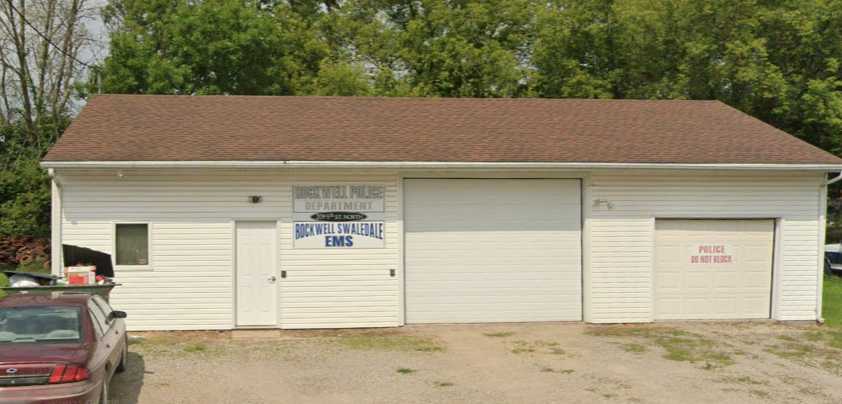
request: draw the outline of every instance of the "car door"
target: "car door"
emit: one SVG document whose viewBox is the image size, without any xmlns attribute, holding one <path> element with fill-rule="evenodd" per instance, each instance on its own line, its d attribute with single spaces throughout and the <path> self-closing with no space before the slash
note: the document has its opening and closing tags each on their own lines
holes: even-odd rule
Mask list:
<svg viewBox="0 0 842 404">
<path fill-rule="evenodd" d="M 119 359 L 120 350 L 118 345 L 120 340 L 112 328 L 108 323 L 107 316 L 101 307 L 92 300 L 88 301 L 89 309 L 92 315 L 92 319 L 95 321 L 102 331 L 101 338 L 99 342 L 101 346 L 97 349 L 103 351 L 110 370 L 106 377 L 109 377 L 113 371 Z"/>
<path fill-rule="evenodd" d="M 103 298 L 97 295 L 93 295 L 92 300 L 103 312 L 106 323 L 106 332 L 113 341 L 110 345 L 111 351 L 110 359 L 112 364 L 116 366 L 120 362 L 122 354 L 124 350 L 123 344 L 125 343 L 124 332 L 125 334 L 125 327 L 122 319 L 114 318 L 112 316 L 113 309 L 111 307 Z"/>
<path fill-rule="evenodd" d="M 101 311 L 92 301 L 88 300 L 87 305 L 87 309 L 96 337 L 95 349 L 88 365 L 90 371 L 97 374 L 104 370 L 109 360 L 110 353 L 108 348 L 106 348 L 104 343 L 105 333 L 104 322 L 100 320 L 102 315 Z M 107 374 L 103 377 L 107 378 Z"/>
</svg>

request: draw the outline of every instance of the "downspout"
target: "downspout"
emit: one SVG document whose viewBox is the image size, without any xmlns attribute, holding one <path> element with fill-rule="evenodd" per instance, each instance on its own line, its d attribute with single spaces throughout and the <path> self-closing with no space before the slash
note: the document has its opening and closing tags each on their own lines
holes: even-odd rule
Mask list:
<svg viewBox="0 0 842 404">
<path fill-rule="evenodd" d="M 826 232 L 827 195 L 828 186 L 842 180 L 842 172 L 838 172 L 836 176 L 830 179 L 826 179 L 820 187 L 819 214 L 819 222 L 818 259 L 819 263 L 818 268 L 818 280 L 816 302 L 816 318 L 818 323 L 823 324 L 825 319 L 822 317 L 823 295 L 823 281 L 824 275 Z"/>
<path fill-rule="evenodd" d="M 47 173 L 51 180 L 51 250 L 52 254 L 51 259 L 51 271 L 53 275 L 61 276 L 63 267 L 62 228 L 62 198 L 61 191 L 62 187 L 59 179 L 54 170 L 50 168 Z"/>
</svg>

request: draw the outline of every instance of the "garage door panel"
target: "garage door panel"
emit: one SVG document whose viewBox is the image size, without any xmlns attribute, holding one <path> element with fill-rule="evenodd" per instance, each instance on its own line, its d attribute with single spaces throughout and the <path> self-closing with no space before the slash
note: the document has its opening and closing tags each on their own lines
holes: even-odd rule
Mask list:
<svg viewBox="0 0 842 404">
<path fill-rule="evenodd" d="M 713 306 L 714 313 L 722 315 L 728 315 L 729 313 L 733 313 L 737 311 L 737 298 L 729 298 L 719 297 L 721 298 L 710 299 Z"/>
<path fill-rule="evenodd" d="M 724 319 L 769 318 L 770 307 L 774 220 L 682 220 L 669 219 L 656 221 L 655 319 Z"/>
<path fill-rule="evenodd" d="M 483 285 L 492 285 L 496 283 L 500 283 L 504 285 L 522 285 L 525 287 L 546 287 L 558 289 L 564 286 L 562 284 L 576 281 L 579 277 L 574 274 L 560 274 L 556 272 L 548 271 L 538 271 L 519 274 L 518 278 L 513 281 L 510 270 L 501 271 L 494 273 L 474 271 L 446 272 L 442 272 L 438 274 L 425 276 L 419 275 L 405 278 L 409 281 L 416 282 L 420 284 L 425 283 L 472 282 L 474 285 L 478 274 L 484 277 Z M 447 280 L 442 280 L 439 274 L 447 274 Z"/>
<path fill-rule="evenodd" d="M 742 279 L 743 275 L 735 272 L 721 273 L 722 272 L 713 274 L 713 287 L 722 290 L 731 289 L 735 289 L 739 287 L 743 282 L 751 282 L 752 278 L 750 277 L 746 280 Z"/>
<path fill-rule="evenodd" d="M 453 180 L 426 179 L 405 181 L 405 221 L 406 323 L 581 320 L 581 232 L 579 180 Z"/>
<path fill-rule="evenodd" d="M 671 292 L 673 293 L 680 292 L 681 288 L 681 279 L 680 274 L 659 274 L 657 278 L 657 283 L 661 288 L 660 290 L 662 294 L 665 294 Z"/>
<path fill-rule="evenodd" d="M 660 254 L 656 257 L 659 262 L 676 262 L 681 254 L 681 244 L 675 243 L 664 243 L 659 250 Z"/>
<path fill-rule="evenodd" d="M 520 261 L 516 259 L 509 259 L 501 261 L 496 261 L 492 259 L 474 259 L 474 266 L 466 267 L 444 269 L 440 272 L 453 273 L 495 273 L 500 272 L 507 273 L 524 268 L 528 268 L 532 272 L 539 272 L 550 273 L 554 272 L 554 268 L 547 268 L 546 261 L 553 261 L 561 265 L 577 265 L 579 261 L 568 259 L 564 257 L 541 257 L 541 259 L 524 260 Z M 435 265 L 446 265 L 450 262 L 459 259 L 472 260 L 473 258 L 469 256 L 452 255 L 449 259 L 429 259 L 419 260 L 414 264 Z"/>
<path fill-rule="evenodd" d="M 566 282 L 560 279 L 554 279 L 542 273 L 537 273 L 521 275 L 514 280 L 510 275 L 508 279 L 501 277 L 484 277 L 478 281 L 476 276 L 470 277 L 459 274 L 442 273 L 438 279 L 428 278 L 407 277 L 407 282 L 411 281 L 415 283 L 411 289 L 416 290 L 422 287 L 437 288 L 452 287 L 466 293 L 473 289 L 481 290 L 485 288 L 510 288 L 514 289 L 549 288 L 556 290 L 560 295 L 565 290 Z M 413 293 L 407 293 L 408 296 Z"/>
<path fill-rule="evenodd" d="M 524 310 L 520 311 L 498 311 L 493 314 L 470 312 L 454 312 L 450 314 L 448 323 L 484 323 L 507 322 L 522 322 L 524 317 L 529 317 L 531 321 L 557 321 L 555 315 L 536 313 L 532 310 Z M 430 315 L 425 315 L 425 313 L 419 313 L 416 317 L 415 323 L 440 323 L 438 313 L 427 313 Z"/>
<path fill-rule="evenodd" d="M 502 291 L 476 291 L 464 294 L 457 297 L 451 296 L 446 296 L 435 298 L 428 296 L 415 297 L 415 301 L 423 303 L 430 307 L 434 307 L 437 305 L 449 305 L 458 304 L 463 310 L 472 306 L 475 308 L 479 306 L 483 306 L 487 304 L 494 305 L 505 305 L 512 308 L 524 305 L 544 305 L 555 300 L 559 295 L 552 290 L 536 291 L 529 291 L 529 295 L 516 296 L 512 296 L 511 290 L 506 290 Z M 489 299 L 493 299 L 493 303 L 489 303 Z M 521 290 L 523 293 L 527 290 Z"/>
<path fill-rule="evenodd" d="M 744 310 L 748 313 L 753 315 L 759 318 L 764 318 L 768 316 L 768 312 L 763 309 L 759 309 L 767 303 L 766 297 L 762 296 L 753 299 L 749 298 L 743 300 Z"/>
<path fill-rule="evenodd" d="M 768 251 L 763 245 L 758 247 L 746 247 L 742 252 L 743 260 L 748 264 L 752 264 L 765 265 L 768 259 Z"/>
</svg>

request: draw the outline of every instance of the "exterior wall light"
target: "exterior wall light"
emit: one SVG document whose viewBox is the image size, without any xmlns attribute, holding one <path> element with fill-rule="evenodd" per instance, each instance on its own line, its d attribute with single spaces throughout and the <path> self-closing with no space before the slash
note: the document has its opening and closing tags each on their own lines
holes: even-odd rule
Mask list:
<svg viewBox="0 0 842 404">
<path fill-rule="evenodd" d="M 603 205 L 608 209 L 610 210 L 614 208 L 614 204 L 609 201 L 604 199 L 594 199 L 592 207 L 597 208 Z"/>
</svg>

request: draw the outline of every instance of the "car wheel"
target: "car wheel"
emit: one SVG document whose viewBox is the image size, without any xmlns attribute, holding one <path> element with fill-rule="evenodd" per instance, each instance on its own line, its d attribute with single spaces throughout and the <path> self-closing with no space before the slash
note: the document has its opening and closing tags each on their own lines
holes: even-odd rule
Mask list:
<svg viewBox="0 0 842 404">
<path fill-rule="evenodd" d="M 107 380 L 104 380 L 102 386 L 99 402 L 99 404 L 108 404 L 108 398 L 109 400 L 108 393 L 108 384 L 109 384 Z"/>
<path fill-rule="evenodd" d="M 127 369 L 128 357 L 128 342 L 127 337 L 124 342 L 124 347 L 118 365 L 115 369 L 117 373 L 121 373 L 125 371 Z"/>
</svg>

